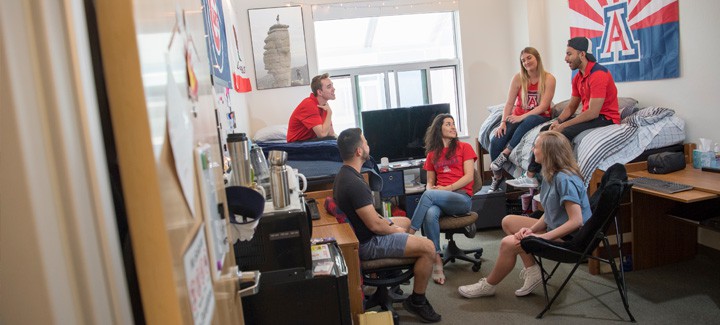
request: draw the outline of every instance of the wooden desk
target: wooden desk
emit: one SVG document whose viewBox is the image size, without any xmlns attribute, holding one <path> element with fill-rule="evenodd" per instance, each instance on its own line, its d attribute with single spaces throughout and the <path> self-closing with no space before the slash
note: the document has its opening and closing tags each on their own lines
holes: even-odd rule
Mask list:
<svg viewBox="0 0 720 325">
<path fill-rule="evenodd" d="M 690 208 L 693 203 L 718 198 L 720 194 L 720 174 L 702 171 L 694 168 L 689 163 L 684 170 L 662 175 L 649 173 L 645 170 L 629 172 L 628 177 L 645 177 L 685 184 L 693 186 L 693 190 L 670 194 L 634 187 L 632 193 L 632 211 L 631 216 L 633 269 L 638 270 L 673 263 L 693 258 L 697 250 L 697 225 L 669 216 L 668 212 L 683 204 Z"/>
<path fill-rule="evenodd" d="M 328 213 L 325 209 L 324 205 L 327 194 L 315 195 L 308 193 L 308 196 L 316 199 L 318 204 L 318 208 L 321 218 L 318 220 L 313 220 L 313 227 L 312 238 L 319 238 L 334 237 L 343 254 L 348 270 L 348 289 L 350 301 L 350 306 L 354 324 L 359 324 L 358 314 L 363 313 L 363 294 L 361 284 L 360 265 L 358 249 L 359 249 L 359 242 L 353 230 L 349 224 L 341 224 L 337 222 L 336 218 Z"/>
<path fill-rule="evenodd" d="M 313 227 L 317 227 L 322 226 L 338 224 L 338 222 L 336 218 L 328 213 L 325 208 L 325 197 L 320 199 L 316 199 L 320 216 L 320 219 L 312 221 Z"/>
</svg>

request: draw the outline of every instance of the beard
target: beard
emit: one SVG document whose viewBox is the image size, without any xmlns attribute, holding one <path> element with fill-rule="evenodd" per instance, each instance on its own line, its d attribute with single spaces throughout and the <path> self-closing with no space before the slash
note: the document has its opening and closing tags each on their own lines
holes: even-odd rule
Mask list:
<svg viewBox="0 0 720 325">
<path fill-rule="evenodd" d="M 363 152 L 360 158 L 362 159 L 363 163 L 367 161 L 369 158 L 369 151 L 367 151 L 363 149 Z"/>
<path fill-rule="evenodd" d="M 574 70 L 579 69 L 579 68 L 581 64 L 581 60 L 579 58 L 569 63 L 571 70 Z"/>
</svg>

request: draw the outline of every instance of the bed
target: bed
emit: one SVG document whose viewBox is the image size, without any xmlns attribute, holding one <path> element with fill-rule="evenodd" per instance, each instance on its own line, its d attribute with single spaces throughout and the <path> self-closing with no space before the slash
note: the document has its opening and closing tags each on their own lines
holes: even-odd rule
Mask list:
<svg viewBox="0 0 720 325">
<path fill-rule="evenodd" d="M 586 186 L 590 183 L 596 170 L 604 171 L 614 163 L 624 164 L 645 159 L 651 153 L 669 151 L 684 151 L 683 143 L 685 139 L 684 121 L 676 115 L 674 110 L 661 107 L 652 107 L 638 108 L 637 101 L 631 98 L 619 98 L 621 116 L 622 120 L 620 124 L 603 127 L 584 131 L 573 140 L 574 149 Z M 512 150 L 508 160 L 513 164 L 506 164 L 506 171 L 514 177 L 518 177 L 527 169 L 534 140 L 542 127 L 552 122 L 552 120 L 532 129 L 524 136 L 518 146 Z M 480 158 L 478 162 L 478 169 L 483 172 L 484 179 L 492 174 L 484 170 L 483 153 L 487 153 L 495 130 L 499 125 L 502 114 L 502 104 L 487 108 L 491 113 L 481 126 L 478 136 L 478 151 Z M 564 101 L 553 106 L 553 119 L 557 117 L 568 101 Z"/>
<path fill-rule="evenodd" d="M 285 137 L 287 130 L 287 125 L 275 125 L 258 130 L 254 136 L 254 143 L 261 147 L 266 157 L 271 150 L 279 150 L 287 152 L 288 156 L 286 164 L 296 169 L 306 177 L 308 181 L 308 191 L 322 190 L 331 188 L 335 177 L 343 163 L 338 150 L 336 140 L 327 140 L 303 142 L 297 142 L 287 143 Z M 376 175 L 380 171 L 372 159 L 367 161 L 363 167 L 363 171 L 374 171 Z M 371 187 L 375 188 L 381 184 L 378 175 L 376 179 L 371 174 L 370 179 Z M 376 184 L 379 180 L 380 184 Z"/>
</svg>

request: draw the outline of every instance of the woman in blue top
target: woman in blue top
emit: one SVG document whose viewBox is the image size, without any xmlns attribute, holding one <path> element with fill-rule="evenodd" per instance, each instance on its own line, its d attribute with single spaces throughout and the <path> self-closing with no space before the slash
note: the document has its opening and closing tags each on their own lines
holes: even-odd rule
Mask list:
<svg viewBox="0 0 720 325">
<path fill-rule="evenodd" d="M 507 235 L 502 239 L 497 262 L 488 276 L 477 283 L 458 287 L 458 292 L 463 296 L 469 298 L 494 295 L 496 285 L 506 277 L 514 268 L 517 255 L 521 258 L 525 268 L 520 272 L 520 277 L 525 280 L 523 286 L 514 292 L 516 296 L 524 296 L 530 294 L 542 281 L 540 268 L 530 254 L 524 252 L 520 246 L 520 239 L 529 236 L 535 236 L 550 240 L 561 241 L 570 239 L 590 217 L 591 213 L 587 192 L 569 142 L 565 136 L 555 131 L 542 132 L 536 139 L 533 149 L 536 158 L 541 160 L 544 168 L 542 172 L 543 180 L 541 187 L 540 200 L 544 209 L 544 215 L 538 219 L 516 215 L 507 215 L 502 222 L 502 226 Z"/>
</svg>

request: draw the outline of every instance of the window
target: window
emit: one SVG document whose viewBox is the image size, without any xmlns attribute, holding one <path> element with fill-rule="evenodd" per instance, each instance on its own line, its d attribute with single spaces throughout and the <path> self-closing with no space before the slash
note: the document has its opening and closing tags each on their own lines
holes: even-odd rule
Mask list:
<svg viewBox="0 0 720 325">
<path fill-rule="evenodd" d="M 352 122 L 335 122 L 335 129 L 338 133 L 345 128 L 360 126 L 360 111 L 397 108 L 437 103 L 449 103 L 460 134 L 466 134 L 465 110 L 461 105 L 460 71 L 455 16 L 454 12 L 429 13 L 321 20 L 314 22 L 319 71 L 330 73 L 336 85 L 336 102 L 333 106 L 334 114 L 352 117 Z M 341 90 L 337 87 L 338 79 L 350 84 Z M 340 113 L 340 107 L 349 111 Z"/>
</svg>

